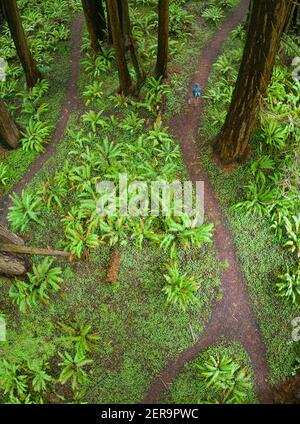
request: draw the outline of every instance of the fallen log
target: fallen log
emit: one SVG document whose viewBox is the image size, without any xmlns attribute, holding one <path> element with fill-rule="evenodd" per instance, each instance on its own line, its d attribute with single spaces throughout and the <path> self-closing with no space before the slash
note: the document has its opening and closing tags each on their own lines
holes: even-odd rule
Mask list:
<svg viewBox="0 0 300 424">
<path fill-rule="evenodd" d="M 14 254 L 15 255 L 10 255 L 7 253 L 0 253 L 0 273 L 9 276 L 20 276 L 24 274 L 29 270 L 30 266 L 30 262 L 23 256 Z M 22 246 L 24 245 L 24 240 L 15 234 L 9 231 L 7 228 L 0 224 L 0 242 L 5 243 L 12 243 L 13 245 Z"/>
<path fill-rule="evenodd" d="M 4 274 L 8 276 L 20 276 L 26 273 L 30 268 L 30 261 L 25 257 L 28 255 L 54 256 L 59 257 L 71 258 L 71 254 L 67 252 L 58 251 L 50 249 L 36 248 L 28 247 L 24 246 L 24 240 L 0 224 L 0 274 Z"/>
<path fill-rule="evenodd" d="M 4 274 L 10 276 L 20 276 L 26 273 L 28 269 L 28 265 L 27 261 L 23 258 L 18 256 L 14 256 L 3 253 L 0 253 L 0 274 Z"/>
<path fill-rule="evenodd" d="M 0 242 L 5 243 L 11 243 L 17 245 L 24 245 L 24 240 L 15 234 L 7 230 L 4 226 L 0 224 Z"/>
<path fill-rule="evenodd" d="M 54 256 L 59 257 L 66 257 L 71 258 L 71 255 L 72 256 L 70 252 L 60 251 L 48 249 L 40 248 L 29 247 L 11 244 L 8 244 L 0 243 L 0 252 L 11 253 L 15 254 L 28 255 Z"/>
</svg>

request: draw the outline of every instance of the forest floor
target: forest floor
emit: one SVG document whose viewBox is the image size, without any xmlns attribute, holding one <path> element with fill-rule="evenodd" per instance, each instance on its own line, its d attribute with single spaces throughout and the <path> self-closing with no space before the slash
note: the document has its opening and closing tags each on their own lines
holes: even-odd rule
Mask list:
<svg viewBox="0 0 300 424">
<path fill-rule="evenodd" d="M 44 152 L 35 159 L 27 171 L 13 187 L 13 191 L 17 194 L 20 194 L 41 168 L 45 162 L 55 154 L 57 145 L 63 137 L 70 117 L 77 110 L 84 106 L 79 97 L 77 86 L 80 69 L 80 58 L 81 40 L 82 28 L 84 20 L 83 16 L 81 16 L 75 20 L 71 28 L 71 59 L 70 57 L 71 68 L 66 91 L 56 125 L 54 133 L 51 140 Z M 1 198 L 0 203 L 0 222 L 5 225 L 7 225 L 6 219 L 9 208 L 11 205 L 10 192 Z"/>
<path fill-rule="evenodd" d="M 180 143 L 185 161 L 192 182 L 205 181 L 205 211 L 209 221 L 215 224 L 215 236 L 214 240 L 217 253 L 221 261 L 225 261 L 229 265 L 223 270 L 222 277 L 223 300 L 216 305 L 212 313 L 212 317 L 201 337 L 200 341 L 182 354 L 178 360 L 169 364 L 167 368 L 160 373 L 158 378 L 154 381 L 144 401 L 152 403 L 158 399 L 165 387 L 173 381 L 186 362 L 191 361 L 200 352 L 212 345 L 220 342 L 223 337 L 228 340 L 239 340 L 250 356 L 254 372 L 257 395 L 262 403 L 272 403 L 272 397 L 268 382 L 268 367 L 264 345 L 245 285 L 237 258 L 235 249 L 230 232 L 212 188 L 197 146 L 197 139 L 200 119 L 204 105 L 203 100 L 199 100 L 196 105 L 192 95 L 192 87 L 195 82 L 200 82 L 201 87 L 206 88 L 211 68 L 218 56 L 223 42 L 246 15 L 249 1 L 243 0 L 240 5 L 224 24 L 220 30 L 216 32 L 202 52 L 198 68 L 191 82 L 189 92 L 183 112 L 170 122 L 170 126 L 172 133 Z"/>
<path fill-rule="evenodd" d="M 65 268 L 65 282 L 62 295 L 54 297 L 46 312 L 43 305 L 37 307 L 34 313 L 20 319 L 14 307 L 1 301 L 1 307 L 16 324 L 12 326 L 11 344 L 28 345 L 27 341 L 34 333 L 38 340 L 30 342 L 30 355 L 34 355 L 43 340 L 42 350 L 55 351 L 62 348 L 55 322 L 83 316 L 101 336 L 102 350 L 92 355 L 97 368 L 93 374 L 86 400 L 90 402 L 135 402 L 143 400 L 152 403 L 174 396 L 178 402 L 188 401 L 189 393 L 184 399 L 178 395 L 178 391 L 186 392 L 187 388 L 182 386 L 181 371 L 187 372 L 191 381 L 194 361 L 200 360 L 205 351 L 228 351 L 237 356 L 252 369 L 257 398 L 262 402 L 270 403 L 274 400 L 269 382 L 276 382 L 290 373 L 292 358 L 281 375 L 279 368 L 290 353 L 283 352 L 279 358 L 274 358 L 276 346 L 288 340 L 289 329 L 286 321 L 295 312 L 289 309 L 285 316 L 284 331 L 277 340 L 275 347 L 269 348 L 270 338 L 267 319 L 260 317 L 257 306 L 265 295 L 264 286 L 255 295 L 249 286 L 249 276 L 245 270 L 246 258 L 240 253 L 244 246 L 240 243 L 238 233 L 242 228 L 235 228 L 227 210 L 234 200 L 226 198 L 226 203 L 220 194 L 223 178 L 227 179 L 227 184 L 235 186 L 238 176 L 233 170 L 234 179 L 223 174 L 209 158 L 210 152 L 206 142 L 211 136 L 205 100 L 194 101 L 191 95 L 191 87 L 197 81 L 205 89 L 211 74 L 211 69 L 230 33 L 245 17 L 248 7 L 248 0 L 242 0 L 239 5 L 213 35 L 211 30 L 207 30 L 203 36 L 204 42 L 209 38 L 205 47 L 199 45 L 200 57 L 195 56 L 190 70 L 185 73 L 182 84 L 181 99 L 167 108 L 165 118 L 172 117 L 169 121 L 171 133 L 179 142 L 191 181 L 205 181 L 205 199 L 206 219 L 215 225 L 214 244 L 198 251 L 180 252 L 180 259 L 183 270 L 199 275 L 206 284 L 202 287 L 199 307 L 185 314 L 179 313 L 174 309 L 164 307 L 164 297 L 160 289 L 163 283 L 161 269 L 166 258 L 162 251 L 147 244 L 141 253 L 132 245 L 121 248 L 122 260 L 117 287 L 112 288 L 104 284 L 110 251 L 107 247 L 96 250 L 87 262 L 77 263 Z M 67 130 L 77 130 L 79 121 L 85 107 L 82 101 L 81 92 L 86 76 L 80 65 L 81 33 L 84 18 L 80 17 L 73 22 L 71 42 L 71 70 L 66 92 L 52 141 L 13 188 L 19 194 L 26 188 L 35 189 L 39 183 L 63 164 L 68 152 L 71 139 Z M 54 210 L 43 218 L 48 227 L 47 235 L 44 228 L 36 230 L 34 235 L 25 235 L 30 243 L 48 245 L 59 243 L 61 228 L 58 216 Z M 0 221 L 5 223 L 10 202 L 9 194 L 0 199 L 1 212 Z M 0 296 L 6 296 L 10 282 L 3 280 L 0 284 Z M 278 309 L 280 318 L 284 308 L 276 303 L 270 307 L 273 316 Z M 105 82 L 111 92 L 116 80 L 108 76 Z M 255 393 L 250 393 L 248 402 L 255 402 Z M 179 65 L 171 63 L 171 71 Z M 244 238 L 251 237 L 252 228 Z M 259 248 L 264 250 L 263 239 Z M 15 350 L 10 356 L 18 355 Z M 202 134 L 199 142 L 199 128 Z M 274 326 L 272 334 L 278 330 Z M 280 256 L 276 251 L 274 257 Z"/>
</svg>

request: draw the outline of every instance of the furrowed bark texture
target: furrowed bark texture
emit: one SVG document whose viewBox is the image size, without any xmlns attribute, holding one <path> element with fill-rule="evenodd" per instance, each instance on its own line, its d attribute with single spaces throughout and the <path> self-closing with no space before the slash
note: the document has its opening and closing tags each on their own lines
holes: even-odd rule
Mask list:
<svg viewBox="0 0 300 424">
<path fill-rule="evenodd" d="M 107 20 L 108 37 L 108 44 L 110 45 L 114 44 L 113 43 L 112 33 L 110 20 L 109 7 L 109 0 L 106 0 L 105 2 L 106 6 Z"/>
<path fill-rule="evenodd" d="M 20 138 L 20 133 L 15 123 L 9 113 L 3 101 L 0 98 L 0 139 L 2 140 L 8 145 L 13 148 L 19 147 L 18 146 Z"/>
<path fill-rule="evenodd" d="M 168 55 L 169 33 L 169 0 L 159 0 L 158 9 L 158 41 L 157 60 L 155 70 L 155 78 L 159 79 L 160 77 L 165 78 L 167 73 Z"/>
<path fill-rule="evenodd" d="M 125 50 L 130 52 L 131 59 L 137 78 L 137 92 L 141 88 L 145 80 L 145 75 L 143 70 L 141 64 L 138 54 L 137 48 L 132 34 L 131 27 L 129 11 L 129 7 L 128 0 L 121 0 L 121 5 L 120 3 L 118 7 L 119 11 L 119 17 L 122 22 L 121 24 L 122 28 L 123 35 L 125 47 Z"/>
<path fill-rule="evenodd" d="M 106 22 L 103 4 L 101 0 L 82 0 L 82 5 L 88 30 L 90 37 L 91 42 L 91 46 L 95 53 L 99 54 L 101 52 L 101 48 L 99 43 L 103 42 L 105 38 Z"/>
<path fill-rule="evenodd" d="M 261 99 L 265 96 L 268 85 L 270 81 L 275 60 L 286 23 L 294 8 L 292 1 L 286 0 L 253 0 L 252 9 L 245 48 L 240 69 L 231 104 L 224 125 L 215 142 L 215 150 L 221 161 L 226 164 L 243 161 L 247 155 L 249 142 L 256 124 L 260 109 Z"/>
<path fill-rule="evenodd" d="M 119 91 L 125 95 L 127 95 L 131 92 L 132 83 L 127 64 L 126 59 L 126 53 L 124 41 L 121 24 L 119 17 L 118 5 L 116 0 L 111 0 L 108 2 L 110 21 L 112 34 L 114 47 L 115 48 L 116 60 L 118 68 L 120 87 Z"/>
<path fill-rule="evenodd" d="M 36 84 L 39 79 L 41 79 L 41 75 L 34 60 L 28 45 L 27 39 L 23 27 L 21 19 L 16 0 L 0 0 L 4 12 L 5 18 L 7 21 L 20 61 L 24 70 L 25 75 L 28 88 L 32 88 Z"/>
</svg>

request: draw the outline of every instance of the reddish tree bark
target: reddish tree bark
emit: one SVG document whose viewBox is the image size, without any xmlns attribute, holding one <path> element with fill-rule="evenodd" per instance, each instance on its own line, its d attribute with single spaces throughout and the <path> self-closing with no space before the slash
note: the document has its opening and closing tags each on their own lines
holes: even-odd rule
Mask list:
<svg viewBox="0 0 300 424">
<path fill-rule="evenodd" d="M 137 77 L 137 93 L 142 86 L 145 80 L 145 76 L 138 54 L 137 48 L 132 34 L 131 27 L 128 0 L 118 0 L 118 5 L 119 17 L 121 24 L 124 42 L 125 47 L 125 51 L 130 51 L 131 60 Z"/>
<path fill-rule="evenodd" d="M 290 31 L 291 30 L 296 30 L 297 26 L 297 19 L 298 15 L 299 3 L 295 3 L 294 1 L 292 13 L 288 16 L 285 28 L 284 30 L 286 33 Z"/>
<path fill-rule="evenodd" d="M 91 46 L 95 53 L 99 54 L 101 51 L 100 43 L 104 41 L 105 38 L 106 22 L 102 0 L 82 0 L 82 5 L 85 16 L 87 27 L 90 37 L 91 42 Z"/>
<path fill-rule="evenodd" d="M 169 0 L 159 0 L 158 11 L 158 41 L 157 60 L 155 70 L 155 78 L 158 79 L 161 77 L 164 78 L 166 77 L 168 61 L 168 55 L 169 33 Z"/>
<path fill-rule="evenodd" d="M 106 0 L 106 4 L 107 20 L 108 37 L 108 44 L 110 45 L 114 44 L 113 43 L 112 33 L 110 20 L 109 7 L 109 0 Z"/>
<path fill-rule="evenodd" d="M 109 0 L 108 4 L 111 28 L 112 31 L 113 43 L 115 50 L 116 60 L 118 68 L 119 77 L 120 85 L 120 92 L 125 95 L 129 94 L 132 88 L 132 81 L 129 72 L 126 59 L 126 51 L 121 24 L 119 17 L 118 5 L 116 0 Z"/>
<path fill-rule="evenodd" d="M 15 148 L 18 146 L 20 138 L 20 133 L 16 125 L 5 106 L 4 102 L 0 99 L 0 137 L 4 142 L 10 146 L 10 147 Z"/>
<path fill-rule="evenodd" d="M 112 284 L 116 283 L 117 281 L 121 263 L 121 257 L 120 253 L 116 247 L 111 251 L 109 265 L 107 273 L 106 281 Z"/>
<path fill-rule="evenodd" d="M 14 42 L 17 52 L 19 58 L 25 73 L 26 81 L 29 88 L 33 87 L 41 77 L 41 75 L 34 60 L 28 45 L 27 39 L 24 31 L 19 11 L 17 5 L 16 0 L 0 0 L 4 13 L 6 19 Z"/>
<path fill-rule="evenodd" d="M 265 96 L 268 85 L 270 81 L 275 60 L 280 44 L 280 40 L 289 18 L 293 12 L 294 6 L 292 0 L 253 0 L 252 8 L 245 47 L 242 61 L 231 104 L 223 127 L 216 139 L 215 144 L 215 151 L 222 162 L 226 164 L 243 161 L 247 157 L 248 146 L 259 115 L 261 99 Z"/>
<path fill-rule="evenodd" d="M 300 4 L 296 4 L 298 5 L 295 5 L 295 7 L 292 20 L 292 27 L 293 31 L 295 31 L 296 32 L 298 24 L 299 16 Z"/>
</svg>

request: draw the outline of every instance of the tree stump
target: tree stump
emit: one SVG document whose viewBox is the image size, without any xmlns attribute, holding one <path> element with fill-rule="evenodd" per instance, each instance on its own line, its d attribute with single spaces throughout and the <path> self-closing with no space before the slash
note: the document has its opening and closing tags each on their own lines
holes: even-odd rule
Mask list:
<svg viewBox="0 0 300 424">
<path fill-rule="evenodd" d="M 121 257 L 120 253 L 117 248 L 113 248 L 110 257 L 109 265 L 107 273 L 106 281 L 114 285 L 117 281 L 118 276 L 121 262 Z"/>
</svg>

